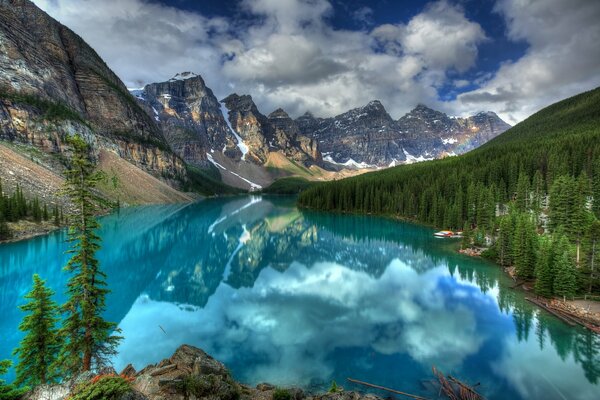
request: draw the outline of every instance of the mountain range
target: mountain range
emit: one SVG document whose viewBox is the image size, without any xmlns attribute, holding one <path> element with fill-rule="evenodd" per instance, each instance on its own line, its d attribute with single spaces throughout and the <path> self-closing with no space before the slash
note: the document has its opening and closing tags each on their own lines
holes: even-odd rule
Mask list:
<svg viewBox="0 0 600 400">
<path fill-rule="evenodd" d="M 467 118 L 452 117 L 421 104 L 398 120 L 393 120 L 380 101 L 374 100 L 364 106 L 330 118 L 316 118 L 309 112 L 293 120 L 281 107 L 267 115 L 261 113 L 250 95 L 232 94 L 219 102 L 200 75 L 185 71 L 165 82 L 148 84 L 142 89 L 131 90 L 140 104 L 160 125 L 171 148 L 187 162 L 204 169 L 211 163 L 220 166 L 224 156 L 235 162 L 244 161 L 261 166 L 268 164 L 270 153 L 279 153 L 292 162 L 307 167 L 314 166 L 328 170 L 344 168 L 359 169 L 372 169 L 461 154 L 477 147 L 511 127 L 492 112 L 482 112 Z"/>
<path fill-rule="evenodd" d="M 378 100 L 334 117 L 320 119 L 309 112 L 295 119 L 280 108 L 268 114 L 261 113 L 250 95 L 234 93 L 219 101 L 200 75 L 190 72 L 179 73 L 165 82 L 150 83 L 141 89 L 128 90 L 119 78 L 81 37 L 49 16 L 28 0 L 9 0 L 0 3 L 0 131 L 2 151 L 10 156 L 11 162 L 0 175 L 9 188 L 19 182 L 29 191 L 57 201 L 43 183 L 44 174 L 50 174 L 60 182 L 69 150 L 64 138 L 79 132 L 91 146 L 92 154 L 103 171 L 112 178 L 102 189 L 108 197 L 117 198 L 126 203 L 180 201 L 191 198 L 184 192 L 193 187 L 212 195 L 222 190 L 221 183 L 244 189 L 261 189 L 279 178 L 294 175 L 313 180 L 329 180 L 357 174 L 365 170 L 460 154 L 479 146 L 510 127 L 491 111 L 466 118 L 455 118 L 421 105 L 395 121 Z M 23 172 L 41 169 L 39 175 Z"/>
</svg>

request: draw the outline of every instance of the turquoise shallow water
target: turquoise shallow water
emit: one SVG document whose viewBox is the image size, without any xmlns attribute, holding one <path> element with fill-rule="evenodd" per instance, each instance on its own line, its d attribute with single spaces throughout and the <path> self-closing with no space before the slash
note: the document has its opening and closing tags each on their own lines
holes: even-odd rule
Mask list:
<svg viewBox="0 0 600 400">
<path fill-rule="evenodd" d="M 199 346 L 226 364 L 238 380 L 251 384 L 267 381 L 282 385 L 298 385 L 310 390 L 326 389 L 333 379 L 348 389 L 357 388 L 344 380 L 349 377 L 426 396 L 432 365 L 479 387 L 487 399 L 600 399 L 600 338 L 578 328 L 571 328 L 526 302 L 523 295 L 508 288 L 511 283 L 494 264 L 456 254 L 456 241 L 434 238 L 430 228 L 371 217 L 323 214 L 299 211 L 289 198 L 238 197 L 203 201 L 189 205 L 136 207 L 101 219 L 103 247 L 99 255 L 112 292 L 108 298 L 107 319 L 118 322 L 125 338 L 113 363 L 118 370 L 131 361 L 137 369 L 170 355 L 182 342 Z M 0 246 L 0 359 L 8 358 L 22 336 L 16 329 L 22 316 L 17 307 L 30 287 L 32 274 L 37 271 L 57 292 L 56 300 L 61 301 L 67 276 L 61 269 L 66 261 L 63 231 L 48 236 Z"/>
</svg>

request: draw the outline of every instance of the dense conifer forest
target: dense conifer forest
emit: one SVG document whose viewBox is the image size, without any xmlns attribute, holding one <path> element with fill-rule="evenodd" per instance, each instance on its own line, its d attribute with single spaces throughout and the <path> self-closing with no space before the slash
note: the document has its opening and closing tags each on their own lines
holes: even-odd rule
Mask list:
<svg viewBox="0 0 600 400">
<path fill-rule="evenodd" d="M 37 223 L 44 221 L 51 221 L 58 227 L 64 219 L 62 209 L 59 209 L 57 205 L 52 206 L 51 208 L 44 204 L 36 197 L 30 200 L 26 198 L 22 190 L 18 185 L 15 191 L 10 194 L 3 192 L 2 183 L 0 179 L 0 240 L 11 239 L 12 233 L 7 222 L 16 222 L 27 219 Z"/>
<path fill-rule="evenodd" d="M 376 214 L 396 216 L 439 227 L 464 231 L 463 246 L 486 247 L 484 254 L 504 266 L 514 266 L 516 274 L 521 279 L 536 279 L 535 290 L 539 295 L 572 297 L 577 293 L 600 292 L 600 276 L 597 272 L 600 248 L 600 107 L 600 87 L 554 104 L 538 112 L 480 148 L 462 156 L 398 167 L 337 181 L 316 185 L 301 193 L 298 202 L 301 207 L 330 211 Z"/>
</svg>

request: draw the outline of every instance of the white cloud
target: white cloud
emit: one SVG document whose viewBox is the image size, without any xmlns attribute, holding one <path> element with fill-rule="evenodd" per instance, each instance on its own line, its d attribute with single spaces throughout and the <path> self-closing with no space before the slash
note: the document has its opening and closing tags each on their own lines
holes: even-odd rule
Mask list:
<svg viewBox="0 0 600 400">
<path fill-rule="evenodd" d="M 373 35 L 389 50 L 393 52 L 407 54 L 421 59 L 423 68 L 444 69 L 453 68 L 461 72 L 465 71 L 474 65 L 478 53 L 477 45 L 487 38 L 480 24 L 467 20 L 462 9 L 445 1 L 431 3 L 421 14 L 416 16 L 407 24 L 392 25 L 388 24 L 380 26 L 373 31 Z"/>
<path fill-rule="evenodd" d="M 529 0 L 516 1 L 498 0 L 495 9 L 505 18 L 507 25 L 507 36 L 514 40 L 525 40 L 530 46 L 525 55 L 520 59 L 504 63 L 492 77 L 482 83 L 481 88 L 459 95 L 454 107 L 465 112 L 486 109 L 494 110 L 510 123 L 518 122 L 534 112 L 554 102 L 583 91 L 592 89 L 600 85 L 600 23 L 600 2 L 581 0 L 572 1 L 556 0 L 541 1 Z"/>
<path fill-rule="evenodd" d="M 333 29 L 328 21 L 334 10 L 328 0 L 243 0 L 240 8 L 258 19 L 241 22 L 225 18 L 206 18 L 199 14 L 139 0 L 79 0 L 35 0 L 39 6 L 81 35 L 87 42 L 91 44 L 128 86 L 138 87 L 145 83 L 166 80 L 178 72 L 188 70 L 200 73 L 220 99 L 232 91 L 251 94 L 262 111 L 266 113 L 282 105 L 291 115 L 299 115 L 308 109 L 321 116 L 334 115 L 365 104 L 372 99 L 380 99 L 394 117 L 399 117 L 419 102 L 435 105 L 437 98 L 436 88 L 444 80 L 446 69 L 465 70 L 472 66 L 477 54 L 477 45 L 485 36 L 479 24 L 466 20 L 463 10 L 443 0 L 429 5 L 405 25 L 393 25 L 391 29 L 404 31 L 401 37 L 391 37 L 383 52 L 376 40 L 381 40 L 386 27 L 377 27 L 371 32 Z M 366 27 L 373 10 L 365 9 L 357 10 L 354 17 L 364 20 Z M 451 39 L 451 44 L 441 46 L 438 42 L 442 36 Z M 404 49 L 398 50 L 391 43 L 398 40 Z"/>
<path fill-rule="evenodd" d="M 501 357 L 493 368 L 498 375 L 505 377 L 521 396 L 526 399 L 545 398 L 565 399 L 570 398 L 585 400 L 598 399 L 598 387 L 590 383 L 583 370 L 574 359 L 571 353 L 564 359 L 553 349 L 541 349 L 537 340 L 517 341 L 512 338 L 507 338 L 502 346 L 504 350 Z M 547 331 L 544 335 L 544 340 L 548 343 L 552 340 Z"/>
<path fill-rule="evenodd" d="M 446 0 L 432 2 L 410 20 L 356 31 L 334 29 L 329 21 L 335 11 L 329 0 L 244 0 L 240 2 L 241 12 L 252 14 L 254 18 L 239 20 L 237 16 L 209 19 L 199 14 L 141 0 L 34 0 L 38 5 L 78 33 L 91 44 L 128 86 L 138 87 L 146 83 L 167 80 L 177 72 L 190 71 L 199 72 L 218 97 L 222 98 L 234 91 L 251 94 L 261 110 L 268 113 L 281 105 L 294 117 L 308 110 L 320 116 L 330 116 L 364 104 L 373 99 L 380 99 L 393 117 L 398 118 L 418 103 L 424 103 L 454 114 L 462 114 L 485 110 L 495 111 L 510 122 L 516 122 L 547 104 L 573 94 L 600 85 L 600 23 L 600 2 L 553 0 L 498 0 L 495 8 L 506 20 L 508 38 L 526 42 L 530 45 L 525 56 L 517 60 L 508 60 L 495 71 L 471 80 L 481 88 L 460 95 L 455 102 L 441 102 L 438 97 L 438 90 L 450 83 L 460 90 L 468 85 L 460 75 L 476 66 L 479 46 L 488 40 L 481 26 L 467 18 L 463 8 Z M 364 27 L 370 27 L 371 9 L 356 9 L 353 18 L 365 21 Z"/>
<path fill-rule="evenodd" d="M 477 329 L 477 323 L 472 311 L 461 305 L 449 310 L 442 292 L 436 288 L 440 279 L 448 279 L 448 267 L 439 266 L 420 273 L 399 259 L 394 259 L 379 278 L 332 262 L 320 262 L 308 267 L 295 262 L 283 273 L 270 268 L 263 270 L 251 288 L 234 289 L 222 283 L 203 309 L 156 302 L 144 295 L 139 298 L 119 325 L 126 339 L 122 343 L 116 363 L 118 369 L 131 361 L 138 368 L 167 356 L 181 343 L 196 344 L 230 366 L 239 360 L 241 349 L 234 344 L 240 343 L 246 353 L 255 355 L 258 361 L 239 378 L 247 382 L 267 381 L 281 385 L 308 385 L 316 379 L 328 381 L 335 368 L 331 361 L 333 351 L 362 347 L 387 355 L 405 353 L 424 365 L 434 364 L 447 369 L 460 368 L 464 359 L 478 352 L 485 338 Z M 139 343 L 157 343 L 151 353 L 140 350 Z M 158 329 L 139 329 L 140 326 L 155 326 L 159 323 L 167 332 L 166 336 Z M 481 301 L 486 297 L 480 294 L 475 301 Z M 406 253 L 408 262 L 412 253 Z"/>
</svg>

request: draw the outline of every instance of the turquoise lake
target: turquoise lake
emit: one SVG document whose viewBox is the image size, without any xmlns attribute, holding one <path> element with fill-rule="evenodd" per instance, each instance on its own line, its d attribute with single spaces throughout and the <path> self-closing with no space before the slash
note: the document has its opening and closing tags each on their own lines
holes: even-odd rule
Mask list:
<svg viewBox="0 0 600 400">
<path fill-rule="evenodd" d="M 427 388 L 432 366 L 471 384 L 476 384 L 486 399 L 600 399 L 600 338 L 585 330 L 570 327 L 525 301 L 525 294 L 509 289 L 512 283 L 495 264 L 457 254 L 457 241 L 434 238 L 430 228 L 378 218 L 308 212 L 295 208 L 294 199 L 250 196 L 207 200 L 195 204 L 135 207 L 101 218 L 103 246 L 99 256 L 111 290 L 105 318 L 118 323 L 124 337 L 113 365 L 118 371 L 130 362 L 138 369 L 171 355 L 180 344 L 186 343 L 200 347 L 229 367 L 237 380 L 250 384 L 269 382 L 284 386 L 299 386 L 312 391 L 328 389 L 332 379 L 347 389 L 366 390 L 345 381 L 349 377 L 432 398 Z M 9 358 L 22 336 L 17 327 L 23 315 L 17 308 L 30 288 L 32 274 L 36 272 L 57 292 L 56 300 L 62 303 L 68 274 L 61 270 L 67 259 L 63 231 L 22 242 L 0 245 L 0 359 Z"/>
</svg>

